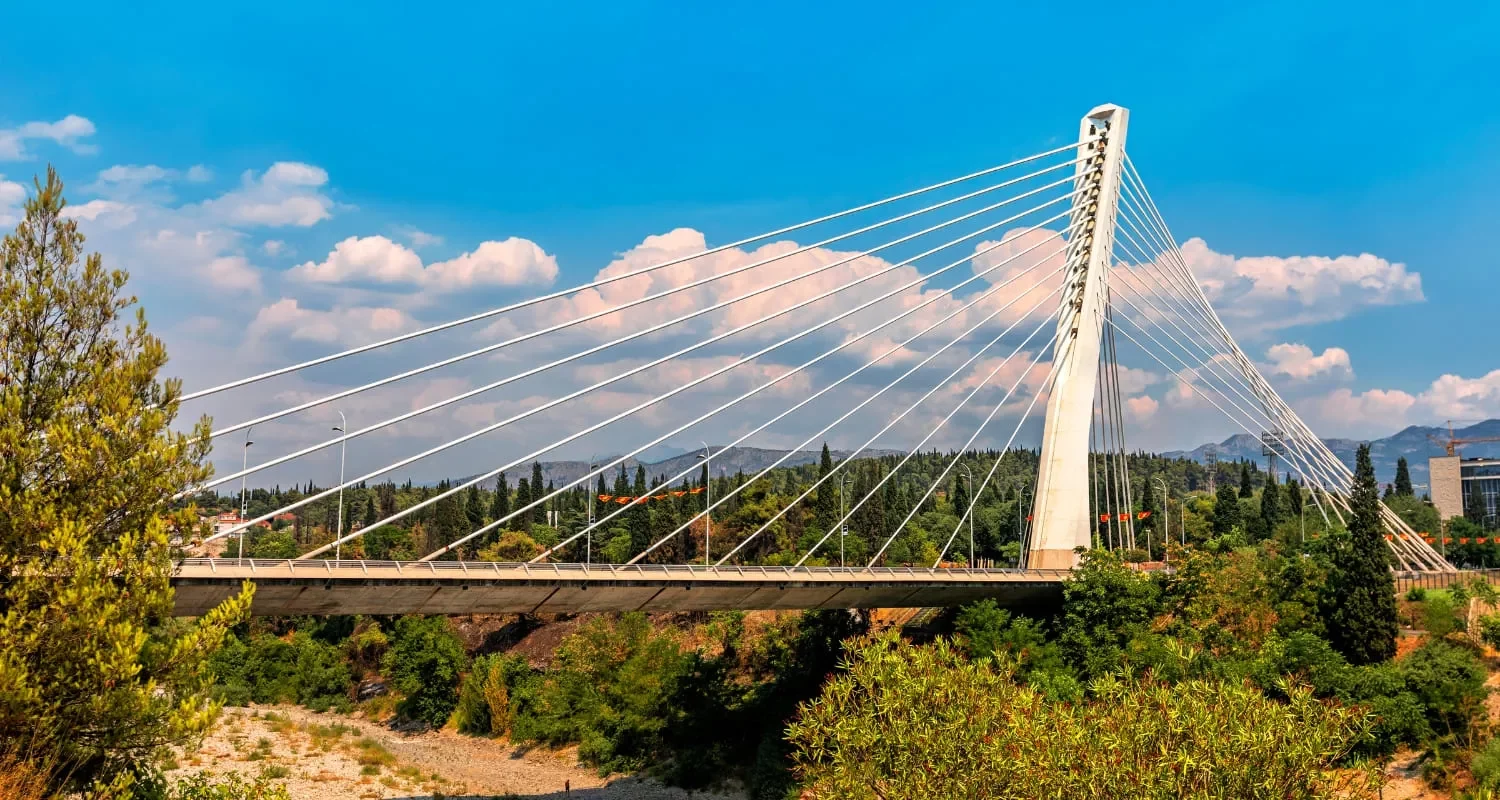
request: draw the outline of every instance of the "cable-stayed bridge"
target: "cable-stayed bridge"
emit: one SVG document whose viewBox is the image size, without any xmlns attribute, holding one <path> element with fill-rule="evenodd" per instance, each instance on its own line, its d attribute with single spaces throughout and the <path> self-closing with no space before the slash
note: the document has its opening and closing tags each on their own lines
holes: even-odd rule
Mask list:
<svg viewBox="0 0 1500 800">
<path fill-rule="evenodd" d="M 1053 590 L 1086 547 L 1134 547 L 1139 480 L 1132 482 L 1127 454 L 1129 360 L 1166 372 L 1182 393 L 1262 441 L 1327 521 L 1347 517 L 1352 474 L 1284 401 L 1235 341 L 1196 280 L 1126 149 L 1128 111 L 1103 105 L 1083 117 L 1077 142 L 728 244 L 615 264 L 587 283 L 183 394 L 184 409 L 214 414 L 213 440 L 221 468 L 231 452 L 241 463 L 188 492 L 239 489 L 243 509 L 247 483 L 337 454 L 340 480 L 203 537 L 203 548 L 338 497 L 334 539 L 288 561 L 189 559 L 176 577 L 182 613 L 202 611 L 247 576 L 258 582 L 257 613 L 369 613 L 839 607 L 948 604 L 986 596 L 1024 599 Z M 1039 443 L 1027 524 L 1017 525 L 1021 554 L 1011 569 L 946 568 L 985 560 L 972 541 L 974 502 L 967 505 L 930 564 L 892 565 L 891 548 L 934 495 L 964 475 L 970 499 L 1000 488 L 1009 453 Z M 582 477 L 541 486 L 405 563 L 344 559 L 363 539 L 414 522 L 446 502 L 542 459 L 604 450 L 622 455 L 590 459 Z M 344 516 L 343 491 L 420 469 L 439 469 L 455 456 L 483 464 L 477 473 L 398 510 L 389 507 L 356 528 Z M 726 539 L 713 514 L 763 497 L 785 459 L 832 437 L 860 444 L 793 498 L 758 508 L 757 524 Z M 944 445 L 955 452 L 890 530 L 862 530 L 872 545 L 847 565 L 842 544 L 916 454 Z M 519 519 L 586 501 L 588 512 L 527 564 L 481 563 L 473 557 Z M 606 481 L 639 455 L 678 439 L 703 439 L 702 459 L 633 494 L 611 490 Z M 684 497 L 703 504 L 673 529 L 600 562 L 602 540 L 657 498 L 682 503 Z M 769 437 L 787 443 L 806 434 L 780 458 L 751 476 L 714 480 L 714 454 Z M 1408 572 L 1453 569 L 1391 510 L 1381 509 L 1395 563 Z M 253 431 L 312 428 L 335 413 L 334 433 L 250 462 Z M 388 354 L 467 331 L 469 349 L 389 373 Z M 788 544 L 785 530 L 837 485 L 837 520 Z M 851 465 L 878 446 L 905 452 L 890 469 L 848 491 Z M 344 408 L 404 390 L 401 402 L 360 406 L 373 421 L 355 427 Z M 287 400 L 218 425 L 240 398 Z M 402 430 L 440 430 L 442 440 L 402 452 Z M 977 447 L 998 452 L 982 475 L 959 459 Z M 473 385 L 443 375 L 479 376 L 499 364 L 505 374 Z M 310 378 L 340 368 L 365 382 Z"/>
</svg>

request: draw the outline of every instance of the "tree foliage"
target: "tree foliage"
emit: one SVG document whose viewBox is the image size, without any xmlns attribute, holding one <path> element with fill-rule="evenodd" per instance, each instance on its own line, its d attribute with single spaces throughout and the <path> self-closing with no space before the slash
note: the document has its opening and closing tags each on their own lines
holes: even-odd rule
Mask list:
<svg viewBox="0 0 1500 800">
<path fill-rule="evenodd" d="M 1398 625 L 1394 581 L 1390 569 L 1390 556 L 1380 518 L 1380 502 L 1368 445 L 1361 445 L 1357 452 L 1348 533 L 1332 559 L 1333 567 L 1327 587 L 1325 616 L 1331 643 L 1353 664 L 1365 664 L 1388 660 L 1394 655 Z"/>
<path fill-rule="evenodd" d="M 393 641 L 383 660 L 383 665 L 395 686 L 404 696 L 398 710 L 404 716 L 439 728 L 446 723 L 455 706 L 460 677 L 467 664 L 467 657 L 462 642 L 454 632 L 445 617 L 406 616 L 397 621 Z"/>
<path fill-rule="evenodd" d="M 0 531 L 0 747 L 27 748 L 75 786 L 106 785 L 99 793 L 125 792 L 134 775 L 150 773 L 166 747 L 207 730 L 218 709 L 208 696 L 208 660 L 228 630 L 248 612 L 250 589 L 194 622 L 172 620 L 170 534 L 193 531 L 194 514 L 166 512 L 173 495 L 207 477 L 208 421 L 202 419 L 189 434 L 172 431 L 181 384 L 158 377 L 168 358 L 161 342 L 149 333 L 143 309 L 126 319 L 135 299 L 124 294 L 127 273 L 105 269 L 98 254 L 84 256 L 76 222 L 64 216 L 63 186 L 53 170 L 27 201 L 23 221 L 0 247 Z"/>
<path fill-rule="evenodd" d="M 1333 769 L 1369 726 L 1363 712 L 1320 703 L 1305 689 L 1290 688 L 1287 702 L 1276 702 L 1243 683 L 1192 679 L 1174 686 L 1110 677 L 1094 681 L 1088 701 L 1077 704 L 1050 702 L 1034 689 L 1018 684 L 1006 668 L 966 660 L 946 642 L 915 648 L 889 635 L 863 644 L 852 653 L 849 673 L 833 679 L 789 731 L 807 796 L 909 798 L 1159 797 L 1188 798 L 1333 798 L 1367 787 L 1370 774 L 1340 774 Z"/>
</svg>

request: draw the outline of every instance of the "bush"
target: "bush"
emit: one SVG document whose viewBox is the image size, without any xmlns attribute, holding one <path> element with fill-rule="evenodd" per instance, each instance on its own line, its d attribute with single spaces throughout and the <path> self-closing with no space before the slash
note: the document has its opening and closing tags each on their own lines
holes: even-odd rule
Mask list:
<svg viewBox="0 0 1500 800">
<path fill-rule="evenodd" d="M 1418 586 L 1414 586 L 1409 589 L 1405 596 L 1405 600 L 1413 602 L 1420 602 L 1426 600 L 1426 592 L 1425 588 Z"/>
<path fill-rule="evenodd" d="M 210 776 L 205 773 L 193 774 L 178 782 L 163 796 L 163 800 L 290 800 L 286 787 L 273 784 L 263 776 L 250 783 L 236 773 L 231 772 L 218 776 Z"/>
<path fill-rule="evenodd" d="M 1471 772 L 1477 786 L 1486 789 L 1500 789 L 1500 736 L 1489 740 L 1482 749 L 1478 750 L 1474 755 L 1471 764 Z"/>
<path fill-rule="evenodd" d="M 472 735 L 501 735 L 509 732 L 514 714 L 512 696 L 516 698 L 514 706 L 522 705 L 534 673 L 524 659 L 517 655 L 493 654 L 476 658 L 462 684 L 454 714 L 455 725 L 460 732 Z"/>
<path fill-rule="evenodd" d="M 823 797 L 881 796 L 890 800 L 939 797 L 1031 798 L 1036 797 L 1140 797 L 1333 798 L 1359 791 L 1347 781 L 1372 782 L 1375 775 L 1362 771 L 1341 775 L 1333 770 L 1369 725 L 1361 711 L 1316 701 L 1306 689 L 1290 689 L 1286 703 L 1273 701 L 1244 683 L 1192 679 L 1177 685 L 1105 677 L 1093 682 L 1091 700 L 1080 704 L 1050 703 L 1030 688 L 1017 685 L 1010 671 L 968 661 L 942 640 L 932 647 L 913 647 L 888 634 L 854 649 L 849 672 L 830 681 L 817 701 L 805 705 L 788 735 L 796 750 L 796 770 L 808 795 Z"/>
<path fill-rule="evenodd" d="M 1434 733 L 1439 736 L 1460 736 L 1467 733 L 1472 723 L 1482 715 L 1488 690 L 1484 683 L 1487 675 L 1484 666 L 1472 651 L 1441 640 L 1428 642 L 1399 661 L 1397 665 L 1407 691 L 1413 694 L 1425 709 L 1425 715 Z"/>
<path fill-rule="evenodd" d="M 1434 593 L 1428 596 L 1423 605 L 1423 626 L 1428 635 L 1437 638 L 1442 638 L 1458 629 L 1460 625 L 1455 602 L 1450 595 Z"/>
<path fill-rule="evenodd" d="M 317 711 L 333 709 L 349 711 L 352 677 L 339 649 L 315 638 L 305 631 L 297 631 L 287 641 L 264 633 L 253 634 L 248 643 L 237 637 L 228 637 L 223 648 L 209 662 L 215 676 L 214 694 L 220 701 L 230 705 L 247 705 L 251 703 L 299 703 Z"/>
<path fill-rule="evenodd" d="M 599 767 L 602 772 L 640 770 L 664 758 L 663 734 L 674 712 L 670 701 L 677 685 L 692 661 L 671 630 L 654 630 L 642 613 L 627 613 L 615 620 L 598 618 L 585 623 L 559 647 L 552 668 L 534 689 L 534 697 L 515 715 L 515 736 L 556 745 L 578 743 L 580 760 Z"/>
<path fill-rule="evenodd" d="M 394 685 L 404 696 L 397 710 L 403 717 L 424 722 L 433 727 L 440 727 L 446 723 L 455 706 L 460 676 L 465 668 L 467 658 L 462 642 L 452 630 L 446 618 L 407 616 L 397 622 L 392 645 L 382 662 Z"/>
</svg>

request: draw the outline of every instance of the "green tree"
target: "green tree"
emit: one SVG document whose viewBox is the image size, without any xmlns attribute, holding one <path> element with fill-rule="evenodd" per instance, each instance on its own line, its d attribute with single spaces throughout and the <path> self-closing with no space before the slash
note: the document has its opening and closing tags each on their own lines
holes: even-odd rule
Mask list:
<svg viewBox="0 0 1500 800">
<path fill-rule="evenodd" d="M 1398 458 L 1394 483 L 1394 490 L 1397 495 L 1406 496 L 1414 496 L 1414 491 L 1410 475 L 1409 466 L 1406 458 L 1403 456 Z"/>
<path fill-rule="evenodd" d="M 505 473 L 501 472 L 496 480 L 495 491 L 491 507 L 490 516 L 492 520 L 501 520 L 511 512 L 510 491 Z"/>
<path fill-rule="evenodd" d="M 533 501 L 531 484 L 528 478 L 523 477 L 518 480 L 513 510 L 523 509 Z M 531 515 L 529 510 L 520 513 L 511 521 L 511 525 L 522 531 L 530 531 Z M 538 487 L 538 494 L 540 494 L 540 487 Z"/>
<path fill-rule="evenodd" d="M 1253 494 L 1253 486 L 1250 465 L 1248 461 L 1241 463 L 1238 497 L 1243 498 L 1250 498 Z"/>
<path fill-rule="evenodd" d="M 124 294 L 127 273 L 105 269 L 98 254 L 83 256 L 76 222 L 64 216 L 63 185 L 50 168 L 45 185 L 38 183 L 17 229 L 0 244 L 0 588 L 0 752 L 23 751 L 52 770 L 53 788 L 100 786 L 93 795 L 125 795 L 134 776 L 152 773 L 169 745 L 181 743 L 208 729 L 219 709 L 208 697 L 210 656 L 220 647 L 227 630 L 248 614 L 251 588 L 192 623 L 173 620 L 171 532 L 191 535 L 197 522 L 193 510 L 167 511 L 172 495 L 208 478 L 209 422 L 204 418 L 188 434 L 173 431 L 181 383 L 158 378 L 168 358 L 160 340 L 149 334 L 143 309 L 125 317 L 135 299 Z"/>
<path fill-rule="evenodd" d="M 1276 527 L 1285 517 L 1285 508 L 1282 501 L 1281 490 L 1275 479 L 1275 474 L 1270 474 L 1262 490 L 1260 514 L 1265 523 L 1268 534 L 1274 532 Z"/>
<path fill-rule="evenodd" d="M 542 468 L 539 462 L 534 461 L 532 466 L 531 489 L 532 494 L 531 501 L 536 501 L 546 496 L 544 489 L 545 484 Z M 546 524 L 545 504 L 537 506 L 530 511 L 530 521 L 534 523 Z"/>
<path fill-rule="evenodd" d="M 931 647 L 913 647 L 890 633 L 851 652 L 849 672 L 829 681 L 817 702 L 806 704 L 788 732 L 806 797 L 876 797 L 898 800 L 924 798 L 1195 798 L 1332 798 L 1362 795 L 1348 780 L 1373 781 L 1372 774 L 1339 775 L 1333 770 L 1370 726 L 1365 711 L 1316 701 L 1309 690 L 1293 687 L 1286 702 L 1278 702 L 1240 681 L 1189 680 L 1173 685 L 1106 676 L 1093 683 L 1089 700 L 1078 704 L 1047 702 L 1036 689 L 1018 684 L 1008 670 L 966 660 L 943 640 Z"/>
<path fill-rule="evenodd" d="M 1357 452 L 1353 487 L 1351 492 L 1348 536 L 1337 542 L 1326 594 L 1327 630 L 1332 644 L 1350 663 L 1358 665 L 1389 660 L 1394 654 L 1398 626 L 1394 582 L 1390 569 L 1390 558 L 1380 517 L 1380 503 L 1368 444 L 1360 446 Z"/>
<path fill-rule="evenodd" d="M 835 526 L 838 519 L 838 482 L 833 480 L 826 480 L 817 487 L 814 506 L 814 526 L 819 537 Z M 825 478 L 832 472 L 834 464 L 826 441 L 822 446 L 819 469 L 819 478 Z"/>
<path fill-rule="evenodd" d="M 406 616 L 397 621 L 392 644 L 383 660 L 383 665 L 392 680 L 394 687 L 405 696 L 397 708 L 403 716 L 437 727 L 444 725 L 455 706 L 460 677 L 466 667 L 467 659 L 463 644 L 444 617 Z"/>
<path fill-rule="evenodd" d="M 1226 536 L 1235 528 L 1241 525 L 1240 510 L 1237 494 L 1233 486 L 1226 483 L 1221 485 L 1217 488 L 1212 522 L 1212 530 L 1215 536 Z"/>
</svg>

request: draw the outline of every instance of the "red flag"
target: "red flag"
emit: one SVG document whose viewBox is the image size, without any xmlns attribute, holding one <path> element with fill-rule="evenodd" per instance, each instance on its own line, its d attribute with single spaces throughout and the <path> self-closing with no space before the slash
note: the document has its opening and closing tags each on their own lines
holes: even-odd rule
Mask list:
<svg viewBox="0 0 1500 800">
<path fill-rule="evenodd" d="M 704 491 L 704 487 L 697 487 L 692 489 L 691 489 L 689 493 L 694 494 L 702 493 Z"/>
<path fill-rule="evenodd" d="M 1143 520 L 1148 518 L 1151 516 L 1152 512 L 1148 510 L 1144 511 L 1137 512 L 1136 520 Z"/>
<path fill-rule="evenodd" d="M 671 493 L 673 497 L 680 497 L 684 496 L 688 492 L 680 490 L 675 490 Z"/>
<path fill-rule="evenodd" d="M 1485 544 L 1489 541 L 1488 537 L 1482 537 L 1476 539 L 1476 543 L 1481 544 Z"/>
<path fill-rule="evenodd" d="M 606 494 L 598 495 L 598 499 L 602 502 L 608 503 L 612 501 L 613 495 Z"/>
<path fill-rule="evenodd" d="M 1105 523 L 1110 521 L 1110 514 L 1100 514 L 1100 522 Z"/>
<path fill-rule="evenodd" d="M 1129 514 L 1122 512 L 1117 515 L 1117 521 L 1123 522 L 1129 520 Z"/>
<path fill-rule="evenodd" d="M 625 496 L 619 496 L 615 498 L 615 503 L 623 505 L 629 504 L 632 498 Z"/>
<path fill-rule="evenodd" d="M 1460 544 L 1468 544 L 1470 540 L 1469 539 L 1468 537 L 1462 537 L 1458 540 Z"/>
<path fill-rule="evenodd" d="M 1033 521 L 1033 515 L 1028 514 L 1026 518 L 1028 522 L 1029 521 Z"/>
</svg>

